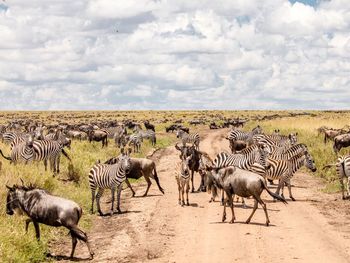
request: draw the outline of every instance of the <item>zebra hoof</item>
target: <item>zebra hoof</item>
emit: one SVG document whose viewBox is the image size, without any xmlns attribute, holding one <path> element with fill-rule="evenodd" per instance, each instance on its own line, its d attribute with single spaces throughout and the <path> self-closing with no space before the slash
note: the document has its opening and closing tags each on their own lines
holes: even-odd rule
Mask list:
<svg viewBox="0 0 350 263">
<path fill-rule="evenodd" d="M 266 226 L 269 226 L 269 223 L 271 222 L 267 221 L 266 224 Z"/>
<path fill-rule="evenodd" d="M 246 220 L 246 222 L 244 223 L 249 224 L 250 222 L 250 220 Z"/>
</svg>

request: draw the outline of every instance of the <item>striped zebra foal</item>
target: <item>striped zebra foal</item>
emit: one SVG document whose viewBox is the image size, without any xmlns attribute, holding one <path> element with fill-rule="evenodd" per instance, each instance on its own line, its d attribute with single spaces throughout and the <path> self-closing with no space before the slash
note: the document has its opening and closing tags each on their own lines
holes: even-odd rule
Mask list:
<svg viewBox="0 0 350 263">
<path fill-rule="evenodd" d="M 139 153 L 140 151 L 141 146 L 142 142 L 142 138 L 139 133 L 135 133 L 130 135 L 128 143 L 129 147 L 132 145 L 133 146 L 133 150 L 135 153 Z"/>
<path fill-rule="evenodd" d="M 100 199 L 103 194 L 105 189 L 111 189 L 112 203 L 110 215 L 113 215 L 114 210 L 115 190 L 118 186 L 118 200 L 120 200 L 120 196 L 122 188 L 122 184 L 126 178 L 126 174 L 129 173 L 131 165 L 129 155 L 131 151 L 130 147 L 127 153 L 124 152 L 124 148 L 121 149 L 121 154 L 118 158 L 119 161 L 115 164 L 110 165 L 108 164 L 95 164 L 91 169 L 89 173 L 89 183 L 91 191 L 92 196 L 91 213 L 93 213 L 93 209 L 95 198 L 96 200 L 97 210 L 100 216 L 104 215 L 101 210 L 100 205 Z M 118 209 L 118 213 L 121 213 L 120 209 Z M 96 190 L 98 190 L 96 195 L 95 197 Z"/>
<path fill-rule="evenodd" d="M 192 145 L 194 145 L 196 150 L 199 150 L 200 137 L 198 133 L 189 134 L 182 130 L 178 129 L 176 133 L 177 138 L 181 139 L 183 146 L 185 146 L 187 142 L 188 143 L 192 143 Z"/>
<path fill-rule="evenodd" d="M 350 196 L 350 155 L 345 155 L 343 156 L 339 156 L 336 163 L 334 164 L 330 164 L 323 167 L 323 170 L 332 166 L 335 166 L 336 168 L 337 175 L 341 185 L 342 193 L 342 199 L 344 200 L 349 198 Z M 347 183 L 346 181 L 347 187 L 347 196 L 345 196 L 344 191 L 344 178 L 347 178 Z"/>
<path fill-rule="evenodd" d="M 184 196 L 185 190 L 186 192 L 186 205 L 189 206 L 189 202 L 188 195 L 190 188 L 190 175 L 189 162 L 192 157 L 193 156 L 189 156 L 182 159 L 181 162 L 177 163 L 176 167 L 176 171 L 175 178 L 177 182 L 179 195 L 178 200 L 179 205 L 184 206 L 185 204 L 185 200 Z"/>
</svg>

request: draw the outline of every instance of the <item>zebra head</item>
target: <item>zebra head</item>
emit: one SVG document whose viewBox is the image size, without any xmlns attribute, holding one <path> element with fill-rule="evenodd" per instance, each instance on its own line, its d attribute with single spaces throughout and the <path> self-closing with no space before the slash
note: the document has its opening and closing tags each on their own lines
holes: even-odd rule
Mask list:
<svg viewBox="0 0 350 263">
<path fill-rule="evenodd" d="M 181 138 L 184 132 L 183 130 L 178 129 L 176 132 L 176 136 L 177 138 Z"/>
<path fill-rule="evenodd" d="M 295 145 L 297 142 L 297 138 L 298 134 L 297 132 L 295 133 L 290 133 L 288 136 L 289 140 L 291 144 L 291 145 Z"/>
<path fill-rule="evenodd" d="M 271 150 L 270 146 L 264 143 L 259 143 L 258 146 L 259 153 L 260 155 L 259 159 L 259 163 L 264 166 L 268 165 L 267 164 L 266 162 L 272 151 Z"/>
<path fill-rule="evenodd" d="M 305 155 L 305 166 L 313 172 L 316 172 L 317 169 L 313 158 L 306 150 Z"/>
<path fill-rule="evenodd" d="M 257 134 L 261 134 L 263 131 L 261 127 L 260 126 L 259 124 L 258 126 L 253 129 L 252 132 L 253 135 Z"/>
<path fill-rule="evenodd" d="M 118 164 L 119 164 L 121 169 L 125 171 L 126 175 L 127 174 L 130 172 L 131 168 L 131 162 L 130 157 L 131 149 L 130 147 L 126 153 L 124 150 L 124 148 L 121 149 L 121 154 L 118 158 Z"/>
<path fill-rule="evenodd" d="M 187 177 L 190 174 L 189 163 L 192 157 L 192 155 L 188 156 L 182 160 L 181 165 L 181 174 Z"/>
</svg>

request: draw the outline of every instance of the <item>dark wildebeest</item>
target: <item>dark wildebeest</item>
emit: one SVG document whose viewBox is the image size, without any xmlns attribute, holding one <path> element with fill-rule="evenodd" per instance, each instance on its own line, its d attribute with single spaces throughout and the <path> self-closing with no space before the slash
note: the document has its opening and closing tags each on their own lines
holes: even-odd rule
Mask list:
<svg viewBox="0 0 350 263">
<path fill-rule="evenodd" d="M 229 140 L 230 145 L 229 146 L 231 150 L 231 153 L 235 154 L 237 150 L 238 151 L 245 149 L 247 147 L 247 143 L 245 141 L 239 140 L 231 140 L 227 138 L 225 139 Z"/>
<path fill-rule="evenodd" d="M 207 154 L 200 151 L 196 150 L 195 146 L 180 146 L 176 143 L 175 148 L 180 151 L 180 159 L 182 160 L 188 156 L 192 156 L 190 160 L 189 161 L 189 168 L 191 172 L 191 183 L 192 185 L 191 192 L 194 192 L 194 172 L 199 172 L 200 162 L 201 155 L 203 154 L 207 155 Z M 205 188 L 204 180 L 201 180 L 201 183 L 197 191 L 205 191 L 206 187 Z"/>
<path fill-rule="evenodd" d="M 88 136 L 89 142 L 95 141 L 99 142 L 100 140 L 102 143 L 102 148 L 108 145 L 108 141 L 107 134 L 105 131 L 101 130 L 91 130 L 88 132 Z"/>
<path fill-rule="evenodd" d="M 145 122 L 144 120 L 144 125 L 147 130 L 151 130 L 155 132 L 155 126 L 152 124 L 147 120 Z"/>
<path fill-rule="evenodd" d="M 324 143 L 326 144 L 328 140 L 334 140 L 335 137 L 341 134 L 342 134 L 341 130 L 327 129 L 328 130 L 324 130 Z"/>
<path fill-rule="evenodd" d="M 343 134 L 339 135 L 334 138 L 334 142 L 333 149 L 335 153 L 338 153 L 341 149 L 342 148 L 349 147 L 350 145 L 350 135 L 349 133 L 347 134 Z"/>
<path fill-rule="evenodd" d="M 28 230 L 29 223 L 33 221 L 36 233 L 36 238 L 40 241 L 40 232 L 39 223 L 56 227 L 63 226 L 69 229 L 72 240 L 72 250 L 70 256 L 72 259 L 77 244 L 77 240 L 81 240 L 85 242 L 88 248 L 90 255 L 90 259 L 92 259 L 94 254 L 91 249 L 89 243 L 88 238 L 85 232 L 78 228 L 78 223 L 82 214 L 82 210 L 80 206 L 73 201 L 52 195 L 45 190 L 37 188 L 31 185 L 29 186 L 21 186 L 13 185 L 12 187 L 6 186 L 8 188 L 6 208 L 6 213 L 9 215 L 13 215 L 15 209 L 19 209 L 28 215 L 29 219 L 27 219 L 25 229 Z"/>
<path fill-rule="evenodd" d="M 207 176 L 211 176 L 217 186 L 225 191 L 227 199 L 231 209 L 232 217 L 230 223 L 234 223 L 235 217 L 233 203 L 233 196 L 236 195 L 247 198 L 253 196 L 255 202 L 252 213 L 246 221 L 247 224 L 249 224 L 254 214 L 258 207 L 258 203 L 262 206 L 265 213 L 266 219 L 266 225 L 268 226 L 270 222 L 268 216 L 266 205 L 260 197 L 263 190 L 267 191 L 269 195 L 284 203 L 287 203 L 284 198 L 270 191 L 267 187 L 265 181 L 263 177 L 255 173 L 232 166 L 227 167 L 219 169 L 216 169 L 210 166 L 206 167 L 210 172 Z M 222 223 L 226 220 L 226 202 L 224 202 L 224 207 L 222 219 Z"/>
</svg>

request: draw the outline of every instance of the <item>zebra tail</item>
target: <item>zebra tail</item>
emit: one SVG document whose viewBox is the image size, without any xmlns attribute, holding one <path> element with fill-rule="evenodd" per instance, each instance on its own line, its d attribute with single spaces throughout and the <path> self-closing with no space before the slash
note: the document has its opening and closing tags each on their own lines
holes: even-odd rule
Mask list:
<svg viewBox="0 0 350 263">
<path fill-rule="evenodd" d="M 287 204 L 287 202 L 284 198 L 279 195 L 274 193 L 271 191 L 270 190 L 267 186 L 263 178 L 261 178 L 261 183 L 263 187 L 268 193 L 270 196 L 284 203 L 285 204 Z"/>
<path fill-rule="evenodd" d="M 323 170 L 325 170 L 337 165 L 338 164 L 327 164 L 329 165 L 325 165 L 322 169 Z"/>
<path fill-rule="evenodd" d="M 1 149 L 0 148 L 0 153 L 2 156 L 4 158 L 10 161 L 11 161 L 13 160 L 9 157 L 4 156 L 4 155 Z"/>
<path fill-rule="evenodd" d="M 64 149 L 62 149 L 62 153 L 71 163 L 71 160 L 67 153 L 66 153 Z"/>
</svg>

